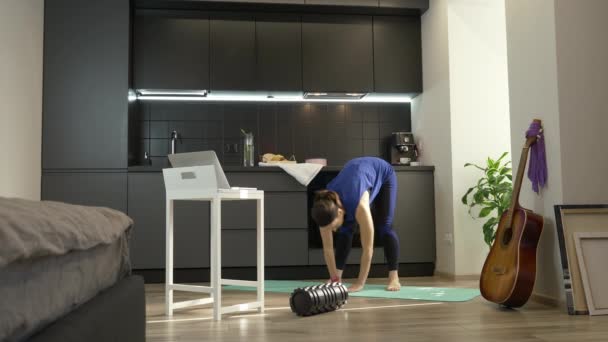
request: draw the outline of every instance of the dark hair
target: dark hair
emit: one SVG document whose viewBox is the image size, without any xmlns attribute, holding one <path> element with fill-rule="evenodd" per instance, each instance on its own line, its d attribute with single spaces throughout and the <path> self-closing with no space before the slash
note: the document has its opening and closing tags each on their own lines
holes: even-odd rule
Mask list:
<svg viewBox="0 0 608 342">
<path fill-rule="evenodd" d="M 314 221 L 321 227 L 327 226 L 328 225 L 335 220 L 338 215 L 338 209 L 343 209 L 342 204 L 337 193 L 333 191 L 327 190 L 321 190 L 316 192 L 312 209 L 311 210 L 311 215 Z"/>
</svg>

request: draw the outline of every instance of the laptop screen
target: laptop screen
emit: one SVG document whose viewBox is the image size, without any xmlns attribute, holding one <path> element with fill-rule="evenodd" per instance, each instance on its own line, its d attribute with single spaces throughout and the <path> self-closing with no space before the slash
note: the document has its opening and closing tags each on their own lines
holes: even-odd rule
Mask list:
<svg viewBox="0 0 608 342">
<path fill-rule="evenodd" d="M 214 165 L 216 173 L 216 179 L 219 189 L 229 189 L 231 188 L 215 152 L 216 151 L 204 151 L 173 154 L 169 154 L 168 158 L 173 168 L 184 167 Z"/>
</svg>

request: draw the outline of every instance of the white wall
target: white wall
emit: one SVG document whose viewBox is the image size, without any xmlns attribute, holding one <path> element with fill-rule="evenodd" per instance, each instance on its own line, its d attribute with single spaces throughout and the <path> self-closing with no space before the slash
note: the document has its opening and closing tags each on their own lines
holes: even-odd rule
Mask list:
<svg viewBox="0 0 608 342">
<path fill-rule="evenodd" d="M 608 109 L 605 98 L 608 91 L 608 41 L 605 36 L 608 26 L 604 16 L 608 11 L 608 2 L 601 0 L 574 1 L 564 0 L 548 0 L 522 1 L 508 0 L 507 5 L 507 25 L 511 118 L 514 150 L 522 146 L 524 132 L 533 118 L 542 118 L 545 130 L 549 178 L 547 187 L 540 196 L 533 195 L 528 181 L 524 182 L 521 204 L 545 216 L 545 226 L 538 249 L 538 270 L 535 294 L 563 300 L 564 296 L 559 248 L 555 230 L 555 218 L 553 208 L 555 204 L 573 204 L 608 203 L 608 183 L 605 179 L 608 172 L 608 155 L 604 136 L 608 126 Z"/>
<path fill-rule="evenodd" d="M 0 196 L 29 198 L 40 200 L 41 162 L 42 78 L 43 28 L 44 0 L 1 0 L 0 5 L 0 150 L 2 154 L 0 165 Z"/>
<path fill-rule="evenodd" d="M 469 215 L 466 207 L 461 202 L 461 198 L 469 187 L 476 184 L 482 172 L 472 168 L 464 168 L 464 163 L 471 162 L 484 165 L 488 156 L 497 158 L 504 152 L 511 152 L 508 87 L 508 75 L 504 0 L 453 0 L 448 3 L 450 79 L 452 170 L 453 187 L 454 219 L 455 275 L 472 275 L 479 274 L 489 250 L 483 239 L 482 226 L 486 219 L 474 219 Z"/>
<path fill-rule="evenodd" d="M 608 0 L 587 0 L 582 4 L 576 1 L 557 0 L 555 6 L 557 63 L 560 121 L 563 187 L 563 202 L 574 204 L 608 203 L 608 151 L 608 142 L 606 137 L 608 130 L 608 103 L 606 99 L 608 92 L 608 21 L 606 17 L 608 10 Z"/>
<path fill-rule="evenodd" d="M 563 203 L 561 164 L 562 166 L 561 148 L 563 139 L 560 134 L 556 53 L 555 24 L 555 13 L 554 0 L 516 1 L 507 0 L 506 5 L 510 98 L 512 143 L 514 152 L 520 153 L 524 142 L 525 132 L 534 118 L 542 119 L 544 128 L 548 169 L 548 184 L 541 197 L 532 192 L 528 178 L 524 178 L 521 195 L 521 205 L 545 217 L 545 225 L 538 248 L 537 277 L 534 293 L 553 298 L 563 298 L 562 277 L 559 249 L 555 229 L 553 205 Z M 514 158 L 514 167 L 518 166 L 519 158 Z"/>
<path fill-rule="evenodd" d="M 412 105 L 412 128 L 421 151 L 421 160 L 425 165 L 435 165 L 435 198 L 437 249 L 436 271 L 441 273 L 454 274 L 455 265 L 454 260 L 454 246 L 445 242 L 443 237 L 447 234 L 453 235 L 453 206 L 451 145 L 449 64 L 448 43 L 447 0 L 434 0 L 431 7 L 422 17 L 422 41 L 423 79 L 424 89 L 423 93 L 414 99 Z"/>
<path fill-rule="evenodd" d="M 423 93 L 414 99 L 412 107 L 412 127 L 421 149 L 423 163 L 435 166 L 435 188 L 437 240 L 437 272 L 458 275 L 479 274 L 488 250 L 484 242 L 481 228 L 484 221 L 472 219 L 460 199 L 470 185 L 474 184 L 480 175 L 470 168 L 462 167 L 467 162 L 483 163 L 488 156 L 498 157 L 502 152 L 510 151 L 509 110 L 504 1 L 464 0 L 435 0 L 422 18 Z"/>
</svg>

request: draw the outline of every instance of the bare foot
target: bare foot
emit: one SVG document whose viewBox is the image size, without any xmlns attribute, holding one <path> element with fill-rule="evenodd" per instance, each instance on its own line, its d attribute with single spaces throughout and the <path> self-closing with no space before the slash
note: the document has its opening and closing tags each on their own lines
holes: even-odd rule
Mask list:
<svg viewBox="0 0 608 342">
<path fill-rule="evenodd" d="M 389 280 L 388 284 L 386 288 L 387 291 L 399 291 L 401 288 L 401 286 L 399 278 L 397 271 L 390 271 L 389 274 Z"/>
<path fill-rule="evenodd" d="M 348 289 L 349 294 L 350 293 L 352 292 L 356 292 L 360 291 L 364 288 L 364 284 L 357 283 L 353 283 Z"/>
<path fill-rule="evenodd" d="M 398 278 L 395 280 L 390 280 L 386 288 L 387 291 L 400 291 L 401 287 L 401 285 Z"/>
</svg>

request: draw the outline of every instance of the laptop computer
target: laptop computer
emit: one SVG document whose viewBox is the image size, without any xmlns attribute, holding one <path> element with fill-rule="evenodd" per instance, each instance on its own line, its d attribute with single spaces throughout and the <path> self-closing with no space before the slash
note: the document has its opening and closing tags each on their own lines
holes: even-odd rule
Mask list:
<svg viewBox="0 0 608 342">
<path fill-rule="evenodd" d="M 256 188 L 230 187 L 229 183 L 217 156 L 214 150 L 204 151 L 173 154 L 169 154 L 168 158 L 173 168 L 213 165 L 215 169 L 216 181 L 218 185 L 218 189 L 247 190 L 256 190 Z"/>
<path fill-rule="evenodd" d="M 215 151 L 201 151 L 195 152 L 173 154 L 169 154 L 168 158 L 173 168 L 182 167 L 202 166 L 213 165 L 215 169 L 216 179 L 219 189 L 230 189 L 230 185 L 220 164 Z"/>
</svg>

